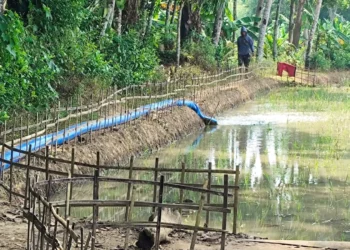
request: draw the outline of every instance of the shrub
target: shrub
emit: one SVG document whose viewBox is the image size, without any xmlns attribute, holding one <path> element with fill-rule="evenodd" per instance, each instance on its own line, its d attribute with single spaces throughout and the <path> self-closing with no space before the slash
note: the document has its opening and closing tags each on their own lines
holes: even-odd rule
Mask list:
<svg viewBox="0 0 350 250">
<path fill-rule="evenodd" d="M 322 71 L 326 71 L 331 69 L 332 62 L 329 58 L 328 60 L 322 52 L 315 52 L 311 57 L 311 63 L 310 67 L 316 69 L 318 69 Z"/>
<path fill-rule="evenodd" d="M 139 33 L 134 30 L 132 30 L 121 36 L 116 36 L 115 34 L 111 34 L 111 39 L 105 41 L 104 48 L 104 52 L 107 56 L 107 58 L 115 70 L 114 75 L 114 80 L 120 87 L 132 84 L 138 84 L 151 80 L 155 72 L 155 68 L 159 65 L 159 61 L 153 41 L 147 41 L 141 42 Z"/>
<path fill-rule="evenodd" d="M 18 15 L 8 10 L 5 15 L 0 16 L 0 83 L 0 119 L 5 119 L 7 115 L 5 111 L 9 109 L 21 109 L 23 108 L 31 110 L 46 107 L 50 101 L 54 99 L 57 95 L 50 83 L 58 72 L 57 68 L 52 59 L 52 55 L 40 44 L 35 36 L 28 34 L 23 25 Z"/>
<path fill-rule="evenodd" d="M 348 69 L 350 66 L 350 53 L 347 51 L 339 51 L 334 54 L 333 68 L 334 67 L 336 69 Z"/>
<path fill-rule="evenodd" d="M 216 68 L 216 58 L 219 58 L 222 54 L 218 53 L 215 47 L 212 43 L 209 38 L 201 37 L 198 38 L 194 41 L 189 39 L 189 40 L 185 45 L 183 51 L 183 55 L 190 63 L 198 66 L 205 70 L 212 70 Z"/>
</svg>

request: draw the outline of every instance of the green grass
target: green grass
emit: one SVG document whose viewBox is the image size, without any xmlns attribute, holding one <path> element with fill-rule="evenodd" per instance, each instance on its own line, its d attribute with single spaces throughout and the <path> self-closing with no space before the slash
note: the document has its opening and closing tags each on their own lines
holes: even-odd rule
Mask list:
<svg viewBox="0 0 350 250">
<path fill-rule="evenodd" d="M 288 88 L 283 88 L 277 91 L 270 93 L 267 98 L 270 103 L 276 108 L 276 107 L 292 109 L 300 111 L 310 111 L 314 112 L 319 111 L 335 111 L 350 110 L 350 88 L 346 87 L 338 88 L 319 88 L 297 87 L 292 87 Z M 266 102 L 266 97 L 264 98 L 260 98 L 260 102 Z"/>
</svg>

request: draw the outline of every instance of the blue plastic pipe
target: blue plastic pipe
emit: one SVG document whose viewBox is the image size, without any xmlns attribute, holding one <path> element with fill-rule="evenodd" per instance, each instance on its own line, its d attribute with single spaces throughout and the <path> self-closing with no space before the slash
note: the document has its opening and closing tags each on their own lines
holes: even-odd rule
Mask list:
<svg viewBox="0 0 350 250">
<path fill-rule="evenodd" d="M 139 110 L 125 115 L 119 115 L 101 120 L 85 122 L 73 125 L 64 130 L 61 130 L 56 133 L 53 133 L 37 137 L 19 145 L 15 148 L 25 151 L 28 151 L 31 144 L 32 153 L 38 151 L 44 148 L 48 145 L 61 145 L 68 141 L 72 140 L 75 138 L 91 131 L 96 131 L 113 126 L 119 125 L 149 114 L 152 111 L 167 108 L 173 106 L 186 106 L 190 108 L 208 125 L 217 125 L 216 119 L 204 115 L 201 111 L 199 107 L 195 102 L 186 100 L 174 100 L 170 99 L 155 103 L 154 103 L 140 107 Z M 13 162 L 18 162 L 23 156 L 23 154 L 13 151 Z M 6 151 L 3 159 L 10 161 L 11 159 L 11 151 Z M 10 165 L 5 163 L 3 167 L 5 171 Z"/>
</svg>

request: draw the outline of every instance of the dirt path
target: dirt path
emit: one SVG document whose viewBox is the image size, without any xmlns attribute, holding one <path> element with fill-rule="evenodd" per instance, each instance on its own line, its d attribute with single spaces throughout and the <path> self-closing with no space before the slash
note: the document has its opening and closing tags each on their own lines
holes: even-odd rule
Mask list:
<svg viewBox="0 0 350 250">
<path fill-rule="evenodd" d="M 273 241 L 258 239 L 242 234 L 237 236 L 228 235 L 226 243 L 226 250 L 236 249 L 243 250 L 280 250 L 299 249 L 303 250 L 328 249 L 337 249 L 341 250 L 350 249 L 350 243 L 344 242 L 323 242 L 301 241 Z M 25 219 L 23 218 L 21 209 L 17 206 L 12 206 L 5 200 L 6 198 L 3 193 L 0 193 L 0 249 L 12 250 L 26 249 L 26 242 L 27 224 Z M 125 230 L 114 229 L 107 227 L 98 229 L 98 239 L 96 249 L 113 250 L 122 250 L 124 245 Z M 190 233 L 183 231 L 177 231 L 171 233 L 169 238 L 170 242 L 161 246 L 162 250 L 188 250 L 190 245 L 191 237 Z M 220 250 L 220 234 L 211 233 L 199 233 L 197 239 L 196 250 Z M 129 250 L 134 250 L 138 249 L 135 245 L 137 240 L 138 232 L 134 230 L 131 235 Z"/>
<path fill-rule="evenodd" d="M 5 199 L 4 194 L 0 192 L 0 249 L 24 249 L 26 242 L 26 237 L 25 237 L 27 229 L 27 225 L 22 215 L 22 212 L 20 208 L 16 206 L 11 206 Z"/>
</svg>

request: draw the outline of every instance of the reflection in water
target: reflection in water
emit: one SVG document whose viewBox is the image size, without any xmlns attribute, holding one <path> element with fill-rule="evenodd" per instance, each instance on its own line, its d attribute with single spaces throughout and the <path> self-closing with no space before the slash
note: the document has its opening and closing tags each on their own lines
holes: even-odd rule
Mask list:
<svg viewBox="0 0 350 250">
<path fill-rule="evenodd" d="M 350 216 L 350 202 L 348 198 L 349 186 L 348 176 L 350 172 L 350 156 L 346 153 L 342 154 L 335 145 L 341 144 L 345 148 L 344 152 L 349 152 L 350 147 L 347 138 L 339 138 L 333 134 L 327 134 L 336 123 L 328 121 L 324 115 L 315 114 L 309 115 L 294 112 L 272 113 L 259 111 L 260 115 L 254 115 L 260 106 L 253 103 L 236 110 L 232 110 L 223 114 L 218 118 L 220 126 L 200 134 L 191 136 L 172 145 L 152 155 L 135 160 L 135 166 L 153 167 L 155 156 L 160 158 L 160 167 L 178 167 L 184 160 L 186 167 L 199 168 L 205 168 L 211 161 L 214 168 L 233 168 L 237 165 L 241 166 L 242 172 L 240 176 L 239 231 L 250 234 L 264 236 L 273 239 L 327 240 L 350 240 Z M 103 196 L 110 199 L 117 199 L 125 195 L 126 186 L 104 186 Z M 119 209 L 106 209 L 102 212 L 105 219 L 123 220 L 123 211 Z M 179 198 L 179 191 L 167 189 L 165 193 L 165 200 L 169 202 L 177 202 Z M 186 183 L 203 183 L 206 176 L 196 175 L 185 175 Z M 153 189 L 140 188 L 137 199 L 151 200 L 150 194 Z M 147 219 L 150 211 L 139 208 L 135 219 Z M 166 180 L 179 182 L 180 174 L 170 173 L 165 175 Z M 198 201 L 199 197 L 190 192 L 186 192 L 185 198 Z M 214 213 L 211 224 L 220 226 L 220 219 Z M 143 179 L 153 179 L 153 174 L 146 173 L 139 176 Z M 215 176 L 213 183 L 222 183 L 222 176 Z M 107 175 L 127 176 L 127 173 L 118 172 Z M 194 218 L 190 216 L 184 223 L 191 223 Z M 84 211 L 84 215 L 89 215 L 91 211 Z M 212 202 L 221 203 L 220 198 Z"/>
<path fill-rule="evenodd" d="M 241 188 L 239 209 L 240 231 L 245 233 L 266 236 L 272 239 L 338 240 L 350 240 L 350 235 L 345 233 L 350 226 L 350 206 L 344 189 L 348 184 L 345 179 L 350 169 L 343 169 L 350 164 L 348 157 L 340 158 L 338 162 L 328 156 L 334 145 L 333 139 L 325 140 L 324 128 L 333 125 L 328 123 L 324 115 L 317 114 L 307 115 L 295 112 L 272 113 L 253 115 L 259 108 L 254 103 L 239 109 L 224 113 L 218 119 L 220 126 L 213 132 L 200 134 L 200 143 L 189 152 L 183 152 L 184 145 L 196 141 L 196 137 L 190 137 L 160 151 L 156 155 L 160 160 L 160 164 L 168 167 L 185 160 L 187 166 L 199 165 L 206 166 L 209 161 L 213 163 L 213 168 L 224 168 L 240 165 L 242 170 L 240 181 Z M 156 156 L 152 155 L 138 160 L 137 165 L 151 166 L 150 160 Z M 198 183 L 197 175 L 192 181 Z M 337 222 L 327 223 L 330 219 Z M 324 152 L 323 157 L 318 152 Z M 348 146 L 347 142 L 343 144 Z"/>
</svg>

